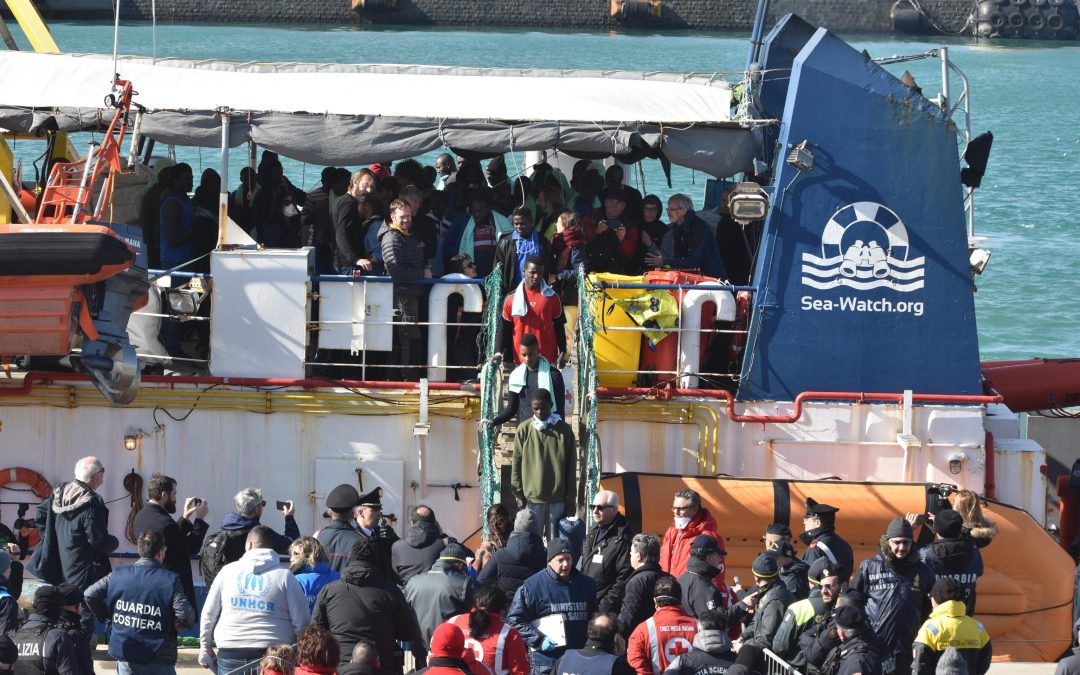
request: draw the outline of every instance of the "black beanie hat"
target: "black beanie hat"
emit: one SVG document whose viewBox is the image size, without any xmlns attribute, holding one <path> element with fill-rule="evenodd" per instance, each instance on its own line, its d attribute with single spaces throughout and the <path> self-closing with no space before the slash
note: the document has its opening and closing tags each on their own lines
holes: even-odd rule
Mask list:
<svg viewBox="0 0 1080 675">
<path fill-rule="evenodd" d="M 779 572 L 779 566 L 774 555 L 767 553 L 761 553 L 754 561 L 752 565 L 752 571 L 755 577 L 766 579 L 777 577 Z"/>
<path fill-rule="evenodd" d="M 866 620 L 866 615 L 863 609 L 859 607 L 851 605 L 845 605 L 836 610 L 834 617 L 836 625 L 840 628 L 845 629 L 856 629 L 862 627 Z"/>
<path fill-rule="evenodd" d="M 933 525 L 933 531 L 940 536 L 944 538 L 953 539 L 959 538 L 962 534 L 963 526 L 963 520 L 961 515 L 956 511 L 952 509 L 943 509 L 936 514 Z"/>
<path fill-rule="evenodd" d="M 66 606 L 84 603 L 84 595 L 82 591 L 72 584 L 65 582 L 57 586 L 57 590 L 62 594 L 65 607 Z"/>
<path fill-rule="evenodd" d="M 368 561 L 374 561 L 377 556 L 377 551 L 373 541 L 365 537 L 360 537 L 353 545 L 350 551 L 349 562 L 357 560 Z"/>
<path fill-rule="evenodd" d="M 891 539 L 903 537 L 904 538 L 913 539 L 913 530 L 911 524 L 904 518 L 902 517 L 891 520 L 885 533 L 886 537 Z"/>
<path fill-rule="evenodd" d="M 571 549 L 566 539 L 554 538 L 549 543 L 547 549 L 547 561 L 549 562 L 558 555 L 565 553 L 573 555 Z"/>
<path fill-rule="evenodd" d="M 54 586 L 44 585 L 37 588 L 32 604 L 32 608 L 35 613 L 41 614 L 51 618 L 57 618 L 61 609 L 64 605 L 64 596 L 59 589 Z"/>
</svg>

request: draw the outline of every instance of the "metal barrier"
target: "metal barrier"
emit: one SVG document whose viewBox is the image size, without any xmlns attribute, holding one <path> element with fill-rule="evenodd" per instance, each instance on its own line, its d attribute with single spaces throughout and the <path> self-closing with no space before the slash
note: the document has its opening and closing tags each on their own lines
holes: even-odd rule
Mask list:
<svg viewBox="0 0 1080 675">
<path fill-rule="evenodd" d="M 765 675 L 803 675 L 801 672 L 789 664 L 776 654 L 768 649 L 764 649 L 763 652 L 766 666 Z"/>
</svg>

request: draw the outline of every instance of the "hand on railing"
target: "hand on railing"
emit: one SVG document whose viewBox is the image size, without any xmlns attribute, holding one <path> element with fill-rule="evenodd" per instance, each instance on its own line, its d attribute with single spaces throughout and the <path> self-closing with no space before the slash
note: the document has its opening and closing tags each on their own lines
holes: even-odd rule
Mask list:
<svg viewBox="0 0 1080 675">
<path fill-rule="evenodd" d="M 490 360 L 492 364 L 500 364 L 503 359 L 503 354 L 497 350 L 492 356 Z"/>
<path fill-rule="evenodd" d="M 477 424 L 478 430 L 482 432 L 492 428 L 494 425 L 493 421 L 488 419 L 480 419 Z"/>
</svg>

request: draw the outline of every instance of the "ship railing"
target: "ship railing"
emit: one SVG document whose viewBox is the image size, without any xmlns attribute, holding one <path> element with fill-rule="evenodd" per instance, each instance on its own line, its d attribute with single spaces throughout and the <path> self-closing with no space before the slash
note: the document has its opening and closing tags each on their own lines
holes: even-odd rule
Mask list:
<svg viewBox="0 0 1080 675">
<path fill-rule="evenodd" d="M 799 670 L 795 668 L 769 649 L 762 649 L 765 661 L 765 675 L 803 675 Z"/>
<path fill-rule="evenodd" d="M 627 375 L 636 375 L 638 386 L 657 386 L 668 384 L 681 389 L 697 389 L 701 380 L 717 388 L 727 388 L 735 385 L 739 380 L 749 321 L 750 302 L 756 287 L 722 283 L 674 284 L 602 281 L 585 283 L 586 299 L 579 299 L 579 307 L 591 307 L 589 312 L 580 311 L 579 321 L 588 321 L 596 339 L 602 340 L 605 333 L 616 335 L 625 331 L 642 335 L 639 363 L 616 368 L 613 358 L 605 358 L 596 371 L 601 386 L 616 379 L 625 381 Z M 631 325 L 608 325 L 608 318 L 620 299 L 642 302 L 648 293 L 669 291 L 676 299 L 677 317 L 669 328 L 638 321 Z M 665 349 L 667 364 L 643 366 L 648 354 L 657 350 L 661 342 L 675 339 L 675 350 Z M 712 356 L 711 363 L 726 363 L 726 370 L 703 370 L 707 353 L 702 349 L 703 336 L 710 336 L 707 348 Z M 715 308 L 712 322 L 702 323 L 702 308 L 711 303 Z M 642 291 L 638 296 L 618 298 L 612 296 L 608 291 Z M 652 342 L 649 334 L 664 333 L 657 342 Z"/>
</svg>

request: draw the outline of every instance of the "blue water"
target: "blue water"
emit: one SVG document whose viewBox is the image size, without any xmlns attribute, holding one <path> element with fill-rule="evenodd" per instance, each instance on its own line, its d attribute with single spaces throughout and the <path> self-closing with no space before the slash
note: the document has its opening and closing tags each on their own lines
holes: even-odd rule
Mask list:
<svg viewBox="0 0 1080 675">
<path fill-rule="evenodd" d="M 1075 44 L 1019 42 L 1006 44 L 942 38 L 928 41 L 877 36 L 854 36 L 847 39 L 874 56 L 919 53 L 944 44 L 972 84 L 972 133 L 993 130 L 995 138 L 990 165 L 981 189 L 976 191 L 977 233 L 989 237 L 993 256 L 985 274 L 977 279 L 976 302 L 981 353 L 984 359 L 1080 356 L 1074 313 L 1080 293 L 1080 245 L 1074 225 L 1080 210 L 1080 125 L 1076 122 L 1080 99 L 1080 52 Z M 161 25 L 156 32 L 157 56 L 271 61 L 421 63 L 477 66 L 738 72 L 746 61 L 746 35 L 712 33 L 676 34 L 379 28 Z M 111 52 L 114 43 L 111 24 L 53 23 L 52 33 L 64 52 Z M 646 166 L 646 190 L 664 197 L 677 191 L 700 197 L 706 177 L 676 168 L 668 188 L 657 165 Z M 120 53 L 150 55 L 154 44 L 150 25 L 121 25 Z M 929 96 L 940 89 L 940 63 L 934 59 L 891 67 L 896 73 L 908 68 Z M 295 183 L 311 188 L 318 180 L 319 168 L 292 163 L 286 169 Z M 197 169 L 216 166 L 216 150 L 177 151 Z M 238 152 L 232 161 L 245 161 Z"/>
</svg>

